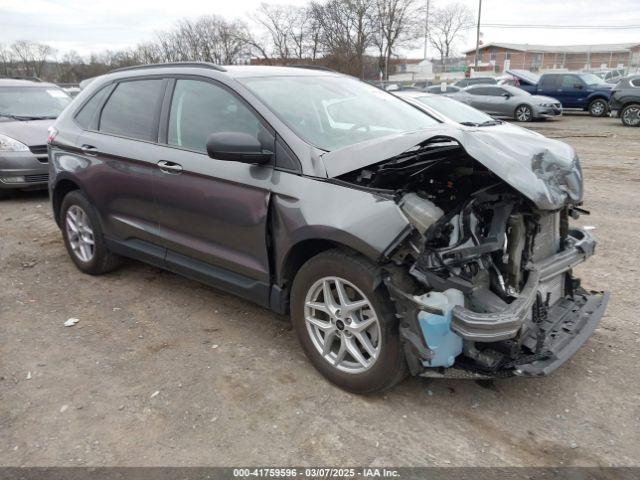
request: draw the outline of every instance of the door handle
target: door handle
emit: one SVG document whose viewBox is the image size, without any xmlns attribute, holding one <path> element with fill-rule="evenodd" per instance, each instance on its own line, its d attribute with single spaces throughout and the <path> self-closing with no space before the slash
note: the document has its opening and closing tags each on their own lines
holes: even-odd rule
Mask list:
<svg viewBox="0 0 640 480">
<path fill-rule="evenodd" d="M 80 148 L 83 153 L 88 156 L 96 156 L 97 154 L 97 149 L 94 145 L 83 144 Z"/>
<path fill-rule="evenodd" d="M 181 173 L 183 169 L 182 166 L 176 163 L 162 160 L 157 162 L 158 167 L 159 166 L 160 170 L 166 173 L 175 174 Z"/>
</svg>

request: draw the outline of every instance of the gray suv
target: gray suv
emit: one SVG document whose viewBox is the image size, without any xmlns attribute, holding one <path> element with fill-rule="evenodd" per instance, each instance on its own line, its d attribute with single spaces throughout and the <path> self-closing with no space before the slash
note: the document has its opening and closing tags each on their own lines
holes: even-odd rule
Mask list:
<svg viewBox="0 0 640 480">
<path fill-rule="evenodd" d="M 71 101 L 71 97 L 54 84 L 24 80 L 0 79 L 0 197 L 16 189 L 46 189 L 48 180 L 47 131 L 55 119 Z"/>
<path fill-rule="evenodd" d="M 569 227 L 569 220 L 581 214 L 582 184 L 580 165 L 574 151 L 564 143 L 531 135 L 445 125 L 390 94 L 358 80 L 329 71 L 301 68 L 169 64 L 125 69 L 93 80 L 56 122 L 50 136 L 50 188 L 53 210 L 71 259 L 82 272 L 95 275 L 113 270 L 124 256 L 148 262 L 240 296 L 280 313 L 289 313 L 305 353 L 322 375 L 346 390 L 363 393 L 390 388 L 408 373 L 427 377 L 545 376 L 563 363 L 589 338 L 606 308 L 607 294 L 585 291 L 570 270 L 593 253 L 595 242 L 588 232 Z"/>
</svg>

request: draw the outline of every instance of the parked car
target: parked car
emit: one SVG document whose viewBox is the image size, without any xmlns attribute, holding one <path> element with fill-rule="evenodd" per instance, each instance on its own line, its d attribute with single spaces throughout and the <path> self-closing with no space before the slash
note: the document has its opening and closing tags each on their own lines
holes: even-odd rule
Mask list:
<svg viewBox="0 0 640 480">
<path fill-rule="evenodd" d="M 431 94 L 437 94 L 437 95 L 453 93 L 459 92 L 462 89 L 453 85 L 447 85 L 443 90 L 441 85 L 435 85 L 429 87 L 425 89 L 425 91 Z"/>
<path fill-rule="evenodd" d="M 459 80 L 454 83 L 454 85 L 460 88 L 464 88 L 472 85 L 483 84 L 497 84 L 496 78 L 491 77 L 474 77 L 470 78 L 464 78 Z"/>
<path fill-rule="evenodd" d="M 518 133 L 524 135 L 541 136 L 541 134 L 529 129 L 496 119 L 481 111 L 461 102 L 443 95 L 435 95 L 423 92 L 414 92 L 407 91 L 395 93 L 397 96 L 417 107 L 442 122 L 458 126 L 473 128 L 481 128 L 485 129 L 489 128 L 495 131 L 504 131 L 510 133 Z"/>
<path fill-rule="evenodd" d="M 433 85 L 433 82 L 430 80 L 422 80 L 418 81 L 412 82 L 410 86 L 418 90 L 424 90 Z"/>
<path fill-rule="evenodd" d="M 640 75 L 633 75 L 624 79 L 617 84 L 613 90 L 609 105 L 612 117 L 619 117 L 625 126 L 640 126 Z"/>
<path fill-rule="evenodd" d="M 307 357 L 326 378 L 343 388 L 362 393 L 389 388 L 407 375 L 488 377 L 547 375 L 559 367 L 587 340 L 603 315 L 608 295 L 584 291 L 570 269 L 593 254 L 595 241 L 587 231 L 568 227 L 568 220 L 581 212 L 582 182 L 579 160 L 571 147 L 557 140 L 479 129 L 472 131 L 443 124 L 391 94 L 345 75 L 312 69 L 252 66 L 221 67 L 208 64 L 172 64 L 129 68 L 94 79 L 56 121 L 50 135 L 50 190 L 54 215 L 73 263 L 83 272 L 96 275 L 117 267 L 120 255 L 139 259 L 241 296 L 280 313 L 288 313 Z"/>
<path fill-rule="evenodd" d="M 589 72 L 594 74 L 601 78 L 607 83 L 615 85 L 626 76 L 626 69 L 622 68 L 617 69 L 604 69 L 596 70 Z"/>
<path fill-rule="evenodd" d="M 562 115 L 562 107 L 559 101 L 554 98 L 530 94 L 519 88 L 506 85 L 476 85 L 467 88 L 457 93 L 451 94 L 450 97 L 465 103 L 492 115 L 510 117 L 522 122 L 527 122 L 537 119 L 543 119 L 556 117 Z"/>
<path fill-rule="evenodd" d="M 56 85 L 26 80 L 0 79 L 0 195 L 6 195 L 14 189 L 39 189 L 46 188 L 48 179 L 47 138 L 47 130 L 62 110 L 71 102 L 71 98 Z"/>
<path fill-rule="evenodd" d="M 546 73 L 542 75 L 537 83 L 533 84 L 527 81 L 521 81 L 519 87 L 533 94 L 552 97 L 560 101 L 564 109 L 581 109 L 589 112 L 591 116 L 600 117 L 607 115 L 608 111 L 608 103 L 613 85 L 607 84 L 603 79 L 592 73 L 563 72 L 559 73 Z M 519 77 L 519 73 L 511 70 L 507 72 Z"/>
</svg>

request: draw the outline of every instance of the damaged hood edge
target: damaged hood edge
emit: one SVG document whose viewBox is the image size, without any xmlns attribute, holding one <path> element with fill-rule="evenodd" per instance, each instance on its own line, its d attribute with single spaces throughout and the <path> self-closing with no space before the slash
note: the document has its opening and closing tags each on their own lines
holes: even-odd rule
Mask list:
<svg viewBox="0 0 640 480">
<path fill-rule="evenodd" d="M 471 131 L 449 126 L 436 127 L 384 137 L 342 148 L 322 155 L 322 159 L 328 176 L 332 178 L 391 159 L 420 144 L 426 143 L 436 138 L 446 138 L 456 141 L 469 155 L 530 200 L 541 210 L 555 210 L 567 205 L 580 203 L 583 195 L 583 185 L 582 174 L 578 158 L 573 149 L 565 143 L 542 136 L 533 136 L 523 132 L 494 132 L 489 129 Z"/>
</svg>

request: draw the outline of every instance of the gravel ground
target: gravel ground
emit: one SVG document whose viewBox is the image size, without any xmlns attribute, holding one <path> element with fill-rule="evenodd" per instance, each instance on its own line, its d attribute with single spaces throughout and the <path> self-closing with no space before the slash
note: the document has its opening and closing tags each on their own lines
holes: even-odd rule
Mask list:
<svg viewBox="0 0 640 480">
<path fill-rule="evenodd" d="M 611 290 L 612 298 L 607 314 L 587 345 L 567 364 L 550 378 L 486 382 L 409 379 L 385 395 L 362 397 L 348 394 L 325 382 L 306 360 L 286 319 L 241 300 L 161 270 L 132 261 L 117 272 L 98 278 L 81 275 L 68 258 L 44 193 L 26 193 L 0 203 L 0 466 L 121 465 L 242 465 L 547 466 L 640 465 L 640 409 L 638 295 L 640 272 L 640 130 L 621 127 L 619 120 L 570 115 L 558 120 L 531 124 L 533 129 L 571 143 L 581 155 L 586 185 L 585 207 L 593 212 L 578 223 L 597 227 L 598 252 L 578 273 L 587 288 Z M 70 316 L 81 320 L 69 329 L 62 325 Z"/>
</svg>

